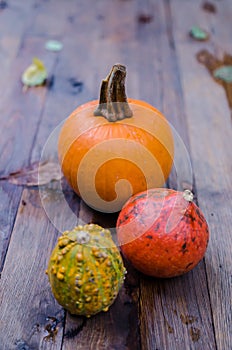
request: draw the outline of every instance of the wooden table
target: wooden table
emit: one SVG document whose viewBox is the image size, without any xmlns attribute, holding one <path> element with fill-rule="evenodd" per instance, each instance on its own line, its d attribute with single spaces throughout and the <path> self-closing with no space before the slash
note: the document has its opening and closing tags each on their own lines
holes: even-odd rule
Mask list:
<svg viewBox="0 0 232 350">
<path fill-rule="evenodd" d="M 231 304 L 232 298 L 231 280 L 232 276 L 231 211 L 232 188 L 231 183 L 231 134 L 231 83 L 223 84 L 215 80 L 210 72 L 216 66 L 223 65 L 224 54 L 232 54 L 232 0 L 210 1 L 211 5 L 204 6 L 204 1 L 178 0 L 48 0 L 0 1 L 0 65 L 1 69 L 0 90 L 0 266 L 1 273 L 0 288 L 0 350 L 75 349 L 112 349 L 116 350 L 131 349 L 155 350 L 178 349 L 209 349 L 232 350 Z M 196 201 L 204 213 L 210 228 L 210 241 L 205 257 L 194 270 L 180 277 L 165 280 L 146 277 L 129 267 L 125 283 L 116 301 L 107 313 L 101 313 L 89 319 L 69 316 L 54 300 L 45 272 L 50 254 L 60 234 L 59 229 L 69 224 L 69 213 L 63 206 L 67 201 L 79 219 L 88 222 L 96 222 L 106 227 L 114 227 L 116 215 L 99 214 L 88 208 L 68 187 L 63 191 L 66 202 L 60 199 L 56 181 L 43 186 L 48 194 L 45 200 L 41 200 L 41 188 L 20 181 L 9 175 L 41 161 L 41 154 L 49 136 L 76 106 L 98 97 L 99 83 L 108 73 L 112 65 L 119 62 L 127 66 L 127 96 L 147 101 L 162 111 L 183 140 L 190 156 L 194 177 L 194 193 Z M 21 82 L 21 75 L 35 55 L 43 61 L 48 71 L 48 80 L 45 86 L 24 89 Z M 197 41 L 189 36 L 190 29 L 195 25 L 204 29 L 210 34 L 209 41 Z M 63 49 L 57 53 L 44 49 L 45 41 L 55 38 L 63 43 Z M 202 50 L 206 50 L 208 57 L 202 56 Z M 170 177 L 169 186 L 174 187 L 174 183 Z M 203 63 L 211 64 L 208 70 Z"/>
</svg>

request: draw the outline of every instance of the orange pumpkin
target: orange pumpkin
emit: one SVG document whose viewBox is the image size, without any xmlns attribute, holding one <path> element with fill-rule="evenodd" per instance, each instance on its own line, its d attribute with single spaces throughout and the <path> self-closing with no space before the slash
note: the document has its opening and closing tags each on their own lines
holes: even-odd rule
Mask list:
<svg viewBox="0 0 232 350">
<path fill-rule="evenodd" d="M 127 99 L 125 92 L 126 67 L 118 64 L 113 66 L 110 73 L 102 83 L 99 103 L 96 99 L 80 106 L 67 118 L 63 125 L 59 136 L 58 147 L 58 154 L 63 173 L 71 187 L 90 207 L 103 212 L 118 212 L 131 195 L 150 188 L 163 186 L 172 168 L 174 152 L 174 143 L 171 129 L 167 121 L 160 111 L 143 101 L 132 99 Z"/>
</svg>

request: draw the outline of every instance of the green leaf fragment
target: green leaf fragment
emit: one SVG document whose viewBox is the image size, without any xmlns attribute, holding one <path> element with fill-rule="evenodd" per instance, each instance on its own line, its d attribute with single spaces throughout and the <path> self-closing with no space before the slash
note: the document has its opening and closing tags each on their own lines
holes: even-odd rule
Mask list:
<svg viewBox="0 0 232 350">
<path fill-rule="evenodd" d="M 197 40 L 207 40 L 209 36 L 207 32 L 199 27 L 197 26 L 193 26 L 190 31 L 190 36 Z"/>
<path fill-rule="evenodd" d="M 214 70 L 213 73 L 214 77 L 218 79 L 222 80 L 227 83 L 232 83 L 232 65 L 224 65 Z"/>
<path fill-rule="evenodd" d="M 60 41 L 54 40 L 50 40 L 45 43 L 45 48 L 50 51 L 58 52 L 58 51 L 62 50 L 63 46 L 63 45 Z"/>
<path fill-rule="evenodd" d="M 32 64 L 26 69 L 22 75 L 22 81 L 24 85 L 29 86 L 35 86 L 42 85 L 45 81 L 47 77 L 47 72 L 43 62 L 36 57 L 34 57 L 33 60 Z"/>
</svg>

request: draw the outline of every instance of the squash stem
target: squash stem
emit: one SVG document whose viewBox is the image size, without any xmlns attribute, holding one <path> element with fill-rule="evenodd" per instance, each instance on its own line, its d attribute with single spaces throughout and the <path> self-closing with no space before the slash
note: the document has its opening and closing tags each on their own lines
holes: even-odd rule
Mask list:
<svg viewBox="0 0 232 350">
<path fill-rule="evenodd" d="M 102 82 L 100 91 L 100 95 L 99 104 L 97 108 L 94 112 L 94 116 L 101 116 L 105 117 L 108 121 L 112 122 L 126 118 L 130 118 L 133 115 L 128 103 L 126 94 L 125 89 L 126 67 L 120 64 L 115 64 L 112 68 L 109 74 Z"/>
</svg>

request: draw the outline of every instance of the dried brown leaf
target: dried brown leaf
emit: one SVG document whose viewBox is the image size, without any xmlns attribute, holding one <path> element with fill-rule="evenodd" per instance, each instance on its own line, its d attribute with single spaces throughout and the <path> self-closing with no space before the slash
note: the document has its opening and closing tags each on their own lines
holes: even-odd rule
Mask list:
<svg viewBox="0 0 232 350">
<path fill-rule="evenodd" d="M 49 161 L 41 163 L 37 162 L 33 163 L 30 167 L 27 167 L 15 172 L 10 174 L 6 177 L 1 179 L 7 180 L 11 183 L 16 185 L 35 186 L 44 185 L 49 183 L 52 181 L 58 181 L 61 179 L 62 175 L 59 164 L 54 162 L 47 162 Z"/>
</svg>

